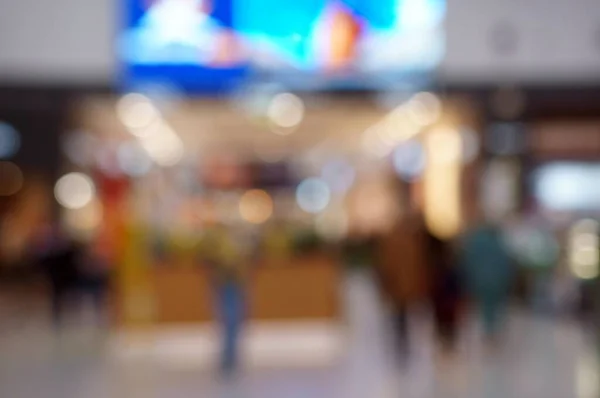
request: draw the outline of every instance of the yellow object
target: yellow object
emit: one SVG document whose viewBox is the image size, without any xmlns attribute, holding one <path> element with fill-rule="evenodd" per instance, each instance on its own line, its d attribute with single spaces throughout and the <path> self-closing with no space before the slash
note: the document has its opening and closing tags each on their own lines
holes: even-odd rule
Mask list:
<svg viewBox="0 0 600 398">
<path fill-rule="evenodd" d="M 447 128 L 437 128 L 426 135 L 425 139 L 428 161 L 424 179 L 424 208 L 426 223 L 430 232 L 439 238 L 444 239 L 450 238 L 459 233 L 462 224 L 460 199 L 461 193 L 461 177 L 462 165 L 461 160 L 462 144 L 460 135 L 457 131 Z"/>
<path fill-rule="evenodd" d="M 123 325 L 127 327 L 136 326 L 148 326 L 154 323 L 156 309 L 151 280 L 152 266 L 147 248 L 147 235 L 142 228 L 129 225 L 124 228 L 123 245 L 123 250 L 119 258 L 118 279 L 122 301 L 121 317 Z"/>
</svg>

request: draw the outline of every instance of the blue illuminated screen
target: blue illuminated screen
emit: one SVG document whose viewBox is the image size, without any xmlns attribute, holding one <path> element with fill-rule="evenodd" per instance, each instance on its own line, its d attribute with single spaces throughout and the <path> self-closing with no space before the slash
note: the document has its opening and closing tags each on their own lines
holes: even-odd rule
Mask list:
<svg viewBox="0 0 600 398">
<path fill-rule="evenodd" d="M 444 0 L 153 0 L 127 0 L 126 26 L 120 37 L 120 49 L 124 79 L 129 81 L 162 79 L 185 85 L 191 84 L 215 88 L 222 85 L 239 84 L 242 80 L 283 73 L 316 76 L 331 80 L 338 76 L 375 76 L 382 73 L 400 73 L 418 71 L 430 71 L 437 66 L 444 52 L 443 22 L 445 11 Z"/>
</svg>

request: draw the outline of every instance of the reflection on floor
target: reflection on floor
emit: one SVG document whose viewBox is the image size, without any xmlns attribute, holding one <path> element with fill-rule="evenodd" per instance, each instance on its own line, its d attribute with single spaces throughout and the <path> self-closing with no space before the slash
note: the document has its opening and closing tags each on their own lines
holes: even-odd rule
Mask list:
<svg viewBox="0 0 600 398">
<path fill-rule="evenodd" d="M 18 328 L 4 326 L 0 333 L 0 397 L 15 398 L 115 398 L 160 397 L 245 398 L 295 397 L 360 398 L 455 398 L 596 398 L 600 396 L 600 369 L 591 346 L 577 325 L 544 319 L 537 319 L 515 311 L 511 315 L 505 342 L 501 350 L 493 352 L 482 345 L 472 321 L 467 324 L 462 335 L 459 352 L 451 357 L 441 355 L 431 341 L 427 318 L 417 315 L 412 330 L 413 343 L 410 363 L 404 369 L 398 366 L 392 349 L 383 311 L 378 303 L 376 291 L 367 275 L 355 274 L 347 279 L 344 289 L 348 311 L 345 322 L 347 329 L 343 355 L 333 365 L 309 367 L 278 367 L 249 369 L 233 382 L 225 382 L 213 372 L 189 367 L 173 367 L 157 358 L 152 361 L 124 361 L 111 354 L 109 337 L 83 331 L 70 332 L 61 338 L 53 335 L 35 317 L 18 324 Z"/>
</svg>

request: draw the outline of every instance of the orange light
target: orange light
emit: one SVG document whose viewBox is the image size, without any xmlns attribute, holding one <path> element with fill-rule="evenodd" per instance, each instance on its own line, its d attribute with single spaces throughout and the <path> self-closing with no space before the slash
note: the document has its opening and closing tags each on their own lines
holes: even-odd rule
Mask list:
<svg viewBox="0 0 600 398">
<path fill-rule="evenodd" d="M 253 224 L 261 224 L 267 221 L 272 216 L 273 210 L 273 202 L 271 196 L 266 192 L 262 190 L 249 190 L 240 198 L 239 211 L 242 218 L 246 221 Z"/>
</svg>

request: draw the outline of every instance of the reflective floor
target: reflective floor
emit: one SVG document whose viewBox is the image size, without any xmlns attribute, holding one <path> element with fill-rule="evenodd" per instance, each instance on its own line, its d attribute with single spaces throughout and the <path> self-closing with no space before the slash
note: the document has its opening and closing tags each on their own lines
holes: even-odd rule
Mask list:
<svg viewBox="0 0 600 398">
<path fill-rule="evenodd" d="M 375 290 L 368 275 L 355 274 L 348 277 L 344 287 L 347 310 L 342 354 L 333 362 L 312 366 L 247 367 L 236 379 L 225 381 L 209 368 L 173 367 L 156 357 L 152 360 L 124 361 L 111 350 L 113 336 L 81 329 L 58 336 L 51 333 L 42 317 L 15 315 L 12 320 L 2 319 L 0 335 L 0 397 L 15 398 L 79 398 L 196 397 L 267 398 L 271 397 L 408 398 L 497 398 L 599 398 L 600 368 L 593 348 L 577 325 L 567 322 L 534 317 L 516 310 L 512 311 L 503 344 L 494 350 L 481 344 L 476 323 L 472 321 L 465 322 L 458 352 L 451 356 L 441 354 L 431 339 L 429 322 L 425 316 L 415 314 L 411 332 L 413 341 L 409 363 L 403 368 L 398 365 L 387 330 L 385 311 L 380 306 Z"/>
</svg>

